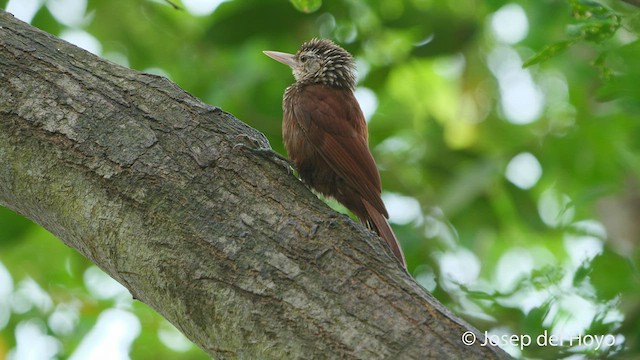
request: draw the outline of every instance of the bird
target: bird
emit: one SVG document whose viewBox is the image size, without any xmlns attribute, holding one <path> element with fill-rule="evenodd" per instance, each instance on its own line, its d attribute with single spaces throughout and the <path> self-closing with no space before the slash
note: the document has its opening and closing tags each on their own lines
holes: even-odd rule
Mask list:
<svg viewBox="0 0 640 360">
<path fill-rule="evenodd" d="M 381 198 L 381 179 L 374 159 L 368 145 L 368 129 L 363 113 L 354 94 L 356 79 L 355 63 L 351 54 L 331 40 L 314 38 L 302 44 L 299 50 L 294 54 L 275 51 L 262 51 L 265 55 L 291 68 L 296 82 L 286 88 L 283 98 L 283 122 L 282 129 L 283 141 L 289 157 L 303 182 L 322 195 L 334 198 L 352 212 L 363 224 L 383 238 L 399 262 L 406 270 L 406 262 L 400 245 L 388 221 L 389 214 Z"/>
</svg>

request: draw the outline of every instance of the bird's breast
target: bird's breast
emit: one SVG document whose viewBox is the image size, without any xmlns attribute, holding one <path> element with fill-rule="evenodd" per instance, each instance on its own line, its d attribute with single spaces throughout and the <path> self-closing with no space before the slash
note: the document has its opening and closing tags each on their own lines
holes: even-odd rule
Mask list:
<svg viewBox="0 0 640 360">
<path fill-rule="evenodd" d="M 282 131 L 283 131 L 283 141 L 288 154 L 290 158 L 299 169 L 304 163 L 312 160 L 316 155 L 312 142 L 306 140 L 306 134 L 295 117 L 295 112 L 293 108 L 296 105 L 291 104 L 290 106 L 286 106 L 284 111 Z"/>
</svg>

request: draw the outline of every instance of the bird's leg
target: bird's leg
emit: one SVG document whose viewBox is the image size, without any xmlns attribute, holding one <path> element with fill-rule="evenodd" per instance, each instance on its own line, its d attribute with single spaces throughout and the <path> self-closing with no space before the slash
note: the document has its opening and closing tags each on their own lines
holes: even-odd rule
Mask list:
<svg viewBox="0 0 640 360">
<path fill-rule="evenodd" d="M 278 165 L 285 167 L 289 173 L 293 173 L 294 164 L 290 160 L 278 153 L 274 151 L 270 148 L 262 146 L 262 144 L 256 139 L 248 135 L 244 134 L 240 134 L 235 137 L 245 140 L 242 142 L 238 142 L 233 146 L 234 150 L 242 148 L 247 150 L 254 154 L 259 155 L 269 160 Z M 250 142 L 252 145 L 248 145 L 244 142 Z"/>
</svg>

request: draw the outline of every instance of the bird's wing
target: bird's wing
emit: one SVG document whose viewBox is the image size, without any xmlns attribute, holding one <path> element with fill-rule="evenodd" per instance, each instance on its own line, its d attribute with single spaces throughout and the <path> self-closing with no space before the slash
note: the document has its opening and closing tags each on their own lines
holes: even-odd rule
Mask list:
<svg viewBox="0 0 640 360">
<path fill-rule="evenodd" d="M 375 161 L 368 147 L 368 138 L 364 116 L 352 92 L 322 85 L 307 85 L 299 92 L 295 100 L 297 104 L 293 108 L 293 116 L 300 126 L 304 133 L 306 138 L 340 177 L 344 179 L 348 185 L 355 189 L 375 208 L 387 218 L 388 214 L 380 196 L 381 190 L 381 182 Z"/>
</svg>

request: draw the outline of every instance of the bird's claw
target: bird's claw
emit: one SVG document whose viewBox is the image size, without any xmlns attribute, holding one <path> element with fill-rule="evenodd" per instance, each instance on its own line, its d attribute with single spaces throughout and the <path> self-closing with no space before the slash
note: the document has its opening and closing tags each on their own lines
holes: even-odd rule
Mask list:
<svg viewBox="0 0 640 360">
<path fill-rule="evenodd" d="M 237 136 L 236 134 L 236 139 L 240 142 L 234 145 L 234 149 L 241 147 L 249 149 L 254 148 L 263 148 L 269 145 L 263 134 L 263 137 L 264 141 L 262 142 L 258 139 L 249 135 L 245 134 L 238 134 Z M 250 146 L 249 146 L 244 143 L 248 142 L 252 145 Z"/>
<path fill-rule="evenodd" d="M 263 157 L 269 160 L 278 165 L 284 166 L 288 173 L 293 173 L 293 164 L 290 160 L 285 157 L 274 151 L 270 148 L 261 146 L 260 142 L 256 139 L 249 136 L 245 134 L 241 134 L 236 137 L 238 137 L 251 142 L 253 146 L 248 145 L 243 142 L 236 143 L 233 147 L 234 150 L 245 149 L 255 154 Z"/>
</svg>

